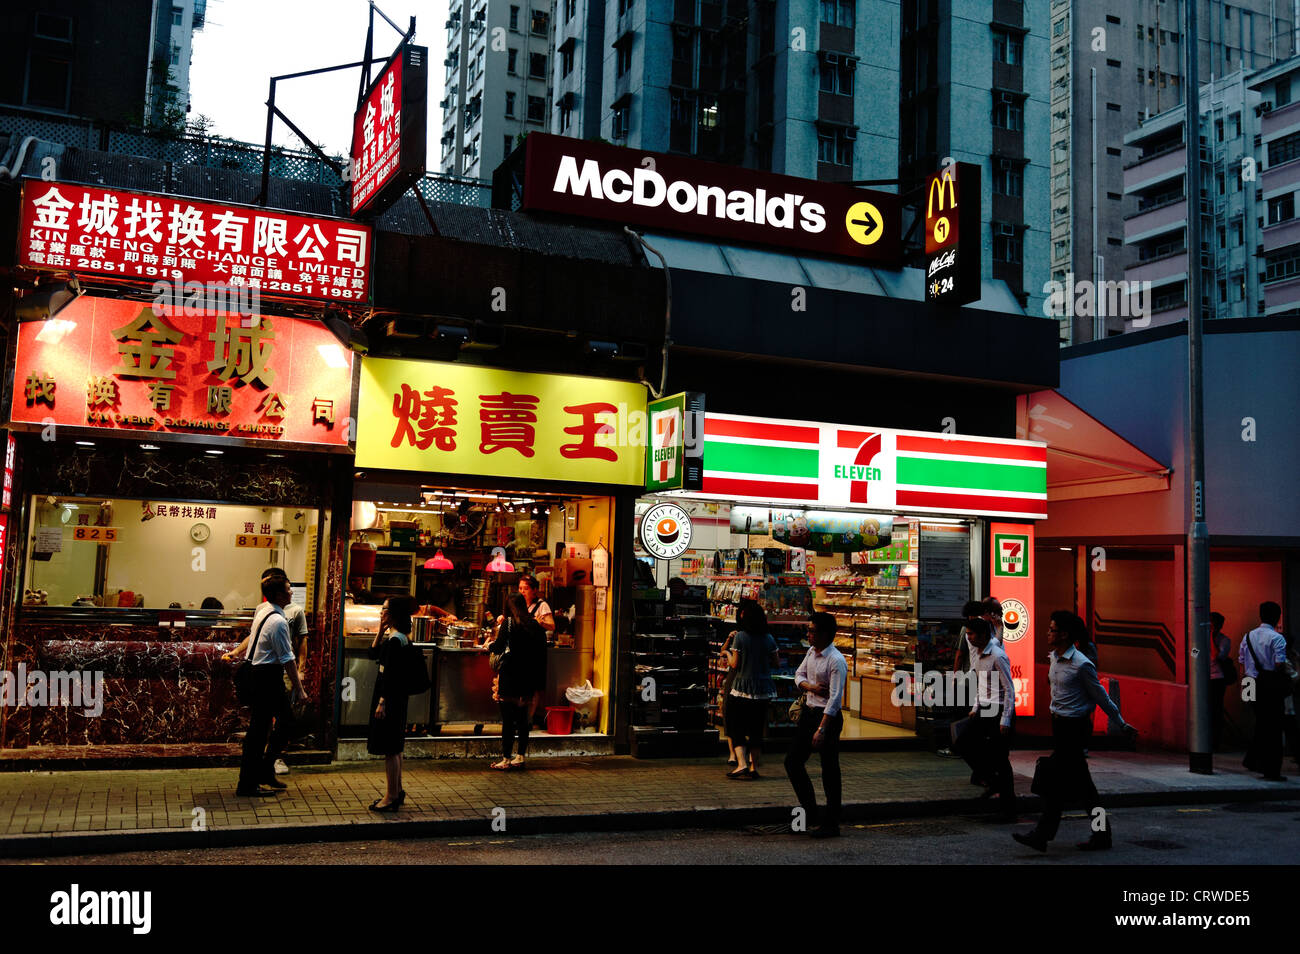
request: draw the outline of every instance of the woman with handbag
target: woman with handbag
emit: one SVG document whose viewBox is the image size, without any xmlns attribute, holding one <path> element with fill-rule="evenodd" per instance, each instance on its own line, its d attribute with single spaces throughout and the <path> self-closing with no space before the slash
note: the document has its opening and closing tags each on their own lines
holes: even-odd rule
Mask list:
<svg viewBox="0 0 1300 954">
<path fill-rule="evenodd" d="M 1220 741 L 1225 719 L 1224 708 L 1227 686 L 1237 681 L 1237 670 L 1231 654 L 1231 638 L 1222 632 L 1225 622 L 1225 616 L 1216 612 L 1210 612 L 1210 619 L 1212 626 L 1210 664 L 1210 697 L 1213 745 L 1217 745 Z"/>
<path fill-rule="evenodd" d="M 758 764 L 770 702 L 776 695 L 770 671 L 780 665 L 776 642 L 768 630 L 766 614 L 759 603 L 751 599 L 741 599 L 737 614 L 737 630 L 733 635 L 730 649 L 726 654 L 728 665 L 736 674 L 726 705 L 726 732 L 734 744 L 738 766 L 726 778 L 750 780 L 758 778 Z"/>
<path fill-rule="evenodd" d="M 402 759 L 407 721 L 408 697 L 403 664 L 405 651 L 410 642 L 411 618 L 416 607 L 414 599 L 408 596 L 395 596 L 388 599 L 381 608 L 379 628 L 374 641 L 368 652 L 369 658 L 378 660 L 378 673 L 375 684 L 367 741 L 368 753 L 385 757 L 386 795 L 370 804 L 370 810 L 383 813 L 396 813 L 404 802 L 406 794 L 402 786 Z"/>
<path fill-rule="evenodd" d="M 528 744 L 532 702 L 534 695 L 544 687 L 545 671 L 546 633 L 530 612 L 525 597 L 517 593 L 508 597 L 506 617 L 489 649 L 491 664 L 497 674 L 494 680 L 493 697 L 499 704 L 502 716 L 502 759 L 490 766 L 497 770 L 522 770 L 525 766 L 525 757 Z M 518 753 L 512 755 L 517 737 Z"/>
</svg>

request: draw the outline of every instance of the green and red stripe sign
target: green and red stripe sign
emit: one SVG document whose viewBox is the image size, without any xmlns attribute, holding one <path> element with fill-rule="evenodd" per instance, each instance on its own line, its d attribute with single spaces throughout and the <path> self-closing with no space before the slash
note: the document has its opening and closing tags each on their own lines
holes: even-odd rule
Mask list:
<svg viewBox="0 0 1300 954">
<path fill-rule="evenodd" d="M 704 477 L 702 494 L 714 497 L 830 506 L 861 505 L 907 511 L 999 516 L 1033 519 L 1046 517 L 1046 444 L 1033 442 L 765 419 L 706 413 L 704 429 Z"/>
</svg>

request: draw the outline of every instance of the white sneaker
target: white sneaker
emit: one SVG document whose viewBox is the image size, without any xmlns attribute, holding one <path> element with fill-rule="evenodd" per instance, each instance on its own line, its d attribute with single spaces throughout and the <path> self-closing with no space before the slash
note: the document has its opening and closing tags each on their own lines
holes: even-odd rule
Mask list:
<svg viewBox="0 0 1300 954">
<path fill-rule="evenodd" d="M 283 759 L 277 759 L 274 763 L 274 773 L 277 775 L 286 775 L 291 771 Z"/>
</svg>

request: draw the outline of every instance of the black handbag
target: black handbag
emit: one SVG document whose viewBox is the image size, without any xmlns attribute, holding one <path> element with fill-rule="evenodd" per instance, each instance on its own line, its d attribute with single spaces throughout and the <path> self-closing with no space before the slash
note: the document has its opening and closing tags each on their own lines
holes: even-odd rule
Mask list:
<svg viewBox="0 0 1300 954">
<path fill-rule="evenodd" d="M 233 675 L 233 679 L 237 701 L 244 707 L 251 707 L 255 696 L 255 687 L 252 662 L 261 630 L 274 613 L 268 613 L 258 626 L 244 662 L 237 666 Z"/>
</svg>

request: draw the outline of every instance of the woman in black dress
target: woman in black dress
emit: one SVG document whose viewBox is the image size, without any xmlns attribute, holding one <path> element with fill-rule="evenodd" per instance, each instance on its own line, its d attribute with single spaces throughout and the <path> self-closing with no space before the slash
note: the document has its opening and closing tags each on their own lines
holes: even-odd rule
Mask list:
<svg viewBox="0 0 1300 954">
<path fill-rule="evenodd" d="M 494 684 L 493 697 L 499 703 L 502 715 L 502 759 L 491 766 L 498 770 L 516 770 L 524 768 L 524 759 L 528 744 L 532 699 L 543 687 L 545 672 L 546 634 L 542 627 L 529 613 L 526 599 L 517 593 L 510 596 L 507 602 L 507 616 L 489 650 L 491 654 L 501 656 L 501 661 Z M 518 754 L 512 757 L 516 734 L 518 738 Z"/>
<path fill-rule="evenodd" d="M 385 756 L 386 795 L 369 806 L 373 812 L 396 812 L 404 801 L 405 793 L 402 787 L 402 758 L 407 720 L 408 697 L 401 679 L 401 655 L 409 641 L 414 600 L 406 595 L 387 599 L 381 610 L 379 629 L 367 655 L 379 662 L 369 723 L 367 745 L 369 754 Z"/>
</svg>

